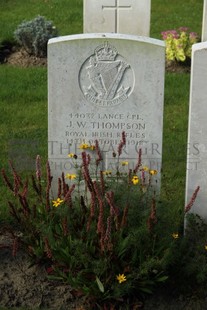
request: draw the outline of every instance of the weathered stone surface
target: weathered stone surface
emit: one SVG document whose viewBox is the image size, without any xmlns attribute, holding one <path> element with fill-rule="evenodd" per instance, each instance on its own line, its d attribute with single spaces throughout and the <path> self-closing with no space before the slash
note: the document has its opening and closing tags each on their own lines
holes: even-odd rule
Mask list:
<svg viewBox="0 0 207 310">
<path fill-rule="evenodd" d="M 193 45 L 192 52 L 191 82 L 190 95 L 189 120 L 188 141 L 187 164 L 186 194 L 186 204 L 188 203 L 197 187 L 200 186 L 200 190 L 194 203 L 191 212 L 199 214 L 203 218 L 207 220 L 207 148 L 207 124 L 206 120 L 207 112 L 207 89 L 206 85 L 207 77 L 207 42 L 206 42 Z"/>
<path fill-rule="evenodd" d="M 88 0 L 84 0 L 84 33 L 95 33 L 108 32 L 128 34 L 144 36 L 150 37 L 150 27 L 151 5 L 151 0 Z"/>
<path fill-rule="evenodd" d="M 203 43 L 205 41 L 207 41 L 207 0 L 204 0 L 203 7 L 203 14 L 202 29 L 202 39 Z"/>
<path fill-rule="evenodd" d="M 73 160 L 67 157 L 68 153 L 75 153 L 80 157 L 82 150 L 78 148 L 83 143 L 94 145 L 97 138 L 104 160 L 101 170 L 113 169 L 117 160 L 112 155 L 117 149 L 123 131 L 125 132 L 127 141 L 121 159 L 129 161 L 129 168 L 133 169 L 137 161 L 139 149 L 142 148 L 142 160 L 145 165 L 160 172 L 162 155 L 163 100 L 164 84 L 165 48 L 163 42 L 158 40 L 134 36 L 115 34 L 90 34 L 69 36 L 51 39 L 48 46 L 48 59 L 49 103 L 48 154 L 53 174 L 56 179 L 63 172 L 71 172 L 74 168 Z"/>
</svg>

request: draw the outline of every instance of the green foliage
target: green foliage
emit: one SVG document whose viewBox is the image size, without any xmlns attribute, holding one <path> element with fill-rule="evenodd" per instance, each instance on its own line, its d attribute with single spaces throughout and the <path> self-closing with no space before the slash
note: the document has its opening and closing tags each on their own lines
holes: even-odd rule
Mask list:
<svg viewBox="0 0 207 310">
<path fill-rule="evenodd" d="M 43 177 L 41 170 L 39 156 L 36 162 L 36 177 L 32 176 L 31 185 L 26 178 L 24 183 L 12 164 L 13 183 L 7 176 L 4 170 L 2 170 L 3 179 L 16 201 L 9 200 L 10 211 L 20 230 L 18 234 L 13 233 L 13 254 L 15 254 L 17 244 L 22 244 L 36 263 L 45 263 L 48 267 L 49 278 L 69 283 L 78 294 L 83 294 L 93 303 L 106 306 L 112 303 L 118 304 L 122 300 L 127 300 L 129 307 L 133 299 L 150 293 L 161 284 L 165 282 L 183 292 L 187 292 L 193 287 L 200 285 L 207 285 L 207 226 L 199 216 L 187 213 L 185 236 L 182 232 L 182 223 L 181 219 L 178 227 L 168 226 L 165 222 L 166 215 L 155 203 L 155 199 L 151 192 L 152 179 L 148 179 L 147 189 L 142 187 L 148 175 L 154 178 L 155 170 L 151 175 L 139 160 L 134 172 L 127 171 L 118 158 L 116 173 L 105 174 L 97 169 L 91 169 L 90 165 L 99 165 L 101 161 L 97 143 L 95 148 L 84 144 L 84 150 L 81 155 L 82 161 L 78 162 L 78 156 L 74 154 L 69 154 L 76 163 L 78 175 L 72 174 L 62 175 L 58 182 L 58 198 L 51 201 L 49 194 L 53 180 L 47 163 L 47 178 Z M 139 181 L 134 183 L 135 174 Z M 87 190 L 83 192 L 82 182 Z M 194 197 L 188 205 L 193 205 Z M 182 219 L 184 214 L 179 214 Z"/>
<path fill-rule="evenodd" d="M 193 289 L 200 287 L 205 287 L 207 284 L 207 225 L 199 216 L 195 214 L 190 213 L 186 215 L 186 224 L 185 235 L 179 234 L 180 238 L 174 239 L 174 242 L 170 244 L 169 248 L 165 251 L 165 255 L 163 257 L 163 265 L 165 265 L 168 271 L 169 279 L 169 284 L 176 287 L 177 291 L 184 293 L 187 293 Z"/>
<path fill-rule="evenodd" d="M 14 33 L 14 35 L 15 39 L 20 46 L 21 46 L 30 54 L 41 57 L 45 57 L 47 54 L 47 44 L 48 40 L 57 35 L 56 27 L 55 27 L 51 21 L 47 21 L 44 16 L 39 16 L 30 21 L 25 21 L 18 26 Z"/>
<path fill-rule="evenodd" d="M 72 287 L 91 299 L 95 300 L 99 303 L 116 302 L 124 298 L 133 300 L 136 296 L 152 292 L 155 286 L 168 279 L 162 266 L 162 251 L 156 247 L 158 246 L 156 231 L 159 225 L 156 213 L 156 205 L 153 182 L 157 172 L 141 165 L 141 152 L 139 156 L 138 161 L 133 171 L 127 168 L 128 162 L 121 162 L 120 157 L 123 148 L 126 142 L 124 133 L 122 133 L 122 140 L 117 151 L 115 170 L 110 172 L 99 169 L 102 159 L 97 140 L 95 146 L 90 146 L 85 144 L 80 146 L 83 150 L 80 157 L 75 154 L 69 154 L 70 159 L 75 161 L 78 174 L 62 174 L 58 181 L 57 199 L 50 200 L 51 182 L 52 178 L 49 165 L 47 163 L 47 177 L 43 178 L 38 155 L 36 163 L 36 177 L 32 176 L 31 183 L 27 179 L 23 181 L 10 162 L 13 178 L 13 182 L 8 178 L 6 172 L 2 170 L 3 179 L 16 201 L 9 200 L 10 213 L 19 226 L 21 233 L 18 237 L 14 235 L 15 243 L 21 243 L 36 263 L 43 262 L 50 266 L 49 271 L 51 278 L 68 282 Z"/>
</svg>

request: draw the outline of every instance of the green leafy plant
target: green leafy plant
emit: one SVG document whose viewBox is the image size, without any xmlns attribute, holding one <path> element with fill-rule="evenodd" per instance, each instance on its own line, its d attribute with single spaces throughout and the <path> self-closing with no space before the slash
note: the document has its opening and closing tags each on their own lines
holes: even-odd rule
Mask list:
<svg viewBox="0 0 207 310">
<path fill-rule="evenodd" d="M 188 28 L 186 27 L 180 27 L 179 29 L 175 30 L 170 30 L 164 31 L 161 33 L 162 37 L 166 44 L 166 59 L 169 61 L 187 62 L 191 59 L 191 55 L 192 45 L 198 42 L 199 38 L 198 34 L 194 32 L 190 32 Z"/>
<path fill-rule="evenodd" d="M 185 294 L 197 290 L 199 291 L 200 288 L 206 288 L 207 282 L 207 226 L 201 217 L 196 214 L 190 213 L 186 215 L 187 224 L 185 230 L 185 235 L 178 234 L 165 253 L 163 257 L 163 265 L 167 264 L 166 265 L 167 274 L 169 275 L 169 280 L 168 278 L 169 286 L 173 287 L 177 292 Z"/>
<path fill-rule="evenodd" d="M 15 40 L 16 40 L 18 44 L 22 47 L 30 54 L 40 57 L 45 57 L 47 54 L 47 44 L 48 40 L 57 35 L 57 31 L 56 28 L 51 21 L 47 21 L 44 16 L 37 16 L 37 17 L 30 21 L 25 21 L 18 26 L 14 33 Z"/>
<path fill-rule="evenodd" d="M 141 160 L 141 151 L 139 152 L 137 163 L 133 171 L 127 168 L 128 164 L 126 161 L 122 162 L 120 157 L 126 142 L 124 131 L 117 152 L 113 154 L 117 164 L 114 171 L 103 171 L 99 168 L 102 161 L 102 155 L 100 151 L 98 141 L 92 146 L 85 144 L 80 146 L 83 150 L 80 156 L 81 162 L 76 154 L 68 154 L 75 163 L 77 174 L 72 173 L 64 174 L 58 180 L 57 196 L 51 200 L 50 196 L 52 180 L 49 164 L 47 164 L 47 178 L 42 177 L 39 155 L 36 162 L 36 177 L 32 176 L 31 185 L 28 180 L 23 182 L 11 163 L 13 182 L 7 177 L 5 170 L 2 170 L 3 179 L 12 193 L 17 202 L 9 201 L 10 212 L 19 225 L 21 232 L 15 239 L 13 251 L 15 253 L 18 243 L 24 246 L 36 263 L 45 262 L 51 279 L 58 279 L 69 283 L 74 290 L 86 296 L 95 303 L 104 304 L 126 300 L 132 301 L 136 297 L 146 293 L 150 293 L 157 284 L 164 282 L 167 278 L 162 265 L 162 250 L 157 248 L 157 231 L 158 221 L 156 207 L 156 202 L 152 182 L 158 172 L 142 165 Z"/>
<path fill-rule="evenodd" d="M 128 162 L 121 160 L 122 151 L 126 143 L 125 133 L 123 132 L 121 141 L 113 155 L 116 162 L 115 170 L 101 171 L 102 155 L 97 140 L 93 146 L 85 143 L 80 146 L 81 154 L 67 154 L 73 162 L 77 172 L 63 174 L 58 180 L 58 187 L 56 197 L 51 198 L 52 178 L 49 163 L 46 168 L 46 178 L 42 174 L 40 156 L 36 160 L 36 175 L 23 181 L 10 161 L 10 165 L 13 177 L 12 182 L 3 168 L 2 175 L 5 183 L 12 193 L 14 200 L 8 201 L 11 214 L 18 225 L 18 233 L 10 227 L 9 231 L 13 240 L 12 251 L 14 256 L 21 245 L 29 254 L 34 263 L 45 264 L 49 279 L 64 281 L 72 286 L 74 295 L 84 295 L 92 307 L 109 307 L 113 304 L 121 307 L 122 302 L 130 308 L 137 300 L 150 293 L 162 283 L 167 281 L 168 285 L 178 286 L 180 288 L 186 288 L 186 283 L 207 284 L 207 271 L 206 267 L 207 253 L 207 227 L 197 215 L 189 214 L 200 188 L 198 186 L 184 211 L 188 220 L 185 235 L 178 228 L 177 232 L 167 228 L 164 235 L 162 215 L 157 207 L 154 191 L 153 180 L 158 172 L 142 165 L 140 150 L 138 156 L 137 163 L 133 170 L 128 169 Z"/>
<path fill-rule="evenodd" d="M 178 231 L 172 233 L 173 242 L 170 242 L 168 247 L 165 247 L 163 254 L 162 263 L 163 269 L 165 269 L 169 277 L 167 283 L 169 289 L 173 288 L 174 292 L 188 294 L 196 290 L 198 291 L 201 289 L 206 288 L 207 282 L 207 226 L 206 221 L 201 218 L 198 214 L 190 212 L 192 206 L 193 206 L 200 189 L 199 185 L 195 190 L 190 200 L 184 209 L 185 219 L 185 230 L 183 234 L 183 224 Z"/>
</svg>

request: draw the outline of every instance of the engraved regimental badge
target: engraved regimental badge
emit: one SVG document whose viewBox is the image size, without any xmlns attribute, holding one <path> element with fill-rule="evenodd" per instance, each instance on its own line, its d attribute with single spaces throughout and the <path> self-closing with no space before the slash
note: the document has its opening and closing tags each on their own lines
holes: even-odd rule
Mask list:
<svg viewBox="0 0 207 310">
<path fill-rule="evenodd" d="M 131 67 L 117 51 L 115 47 L 111 45 L 107 42 L 99 46 L 95 49 L 94 54 L 89 57 L 82 65 L 79 74 L 79 84 L 82 92 L 86 99 L 96 105 L 104 107 L 109 106 L 107 107 L 118 105 L 129 97 L 133 90 L 134 84 L 134 76 L 133 71 Z"/>
</svg>

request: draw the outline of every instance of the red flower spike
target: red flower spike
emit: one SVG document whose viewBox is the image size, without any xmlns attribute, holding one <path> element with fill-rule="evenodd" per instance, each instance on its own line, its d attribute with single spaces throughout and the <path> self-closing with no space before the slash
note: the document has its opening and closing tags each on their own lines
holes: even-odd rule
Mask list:
<svg viewBox="0 0 207 310">
<path fill-rule="evenodd" d="M 186 205 L 185 209 L 185 213 L 189 212 L 193 205 L 196 199 L 198 193 L 200 189 L 200 186 L 198 186 L 194 192 L 191 198 L 189 203 Z"/>
<path fill-rule="evenodd" d="M 151 233 L 154 227 L 154 226 L 157 222 L 156 211 L 156 203 L 154 197 L 152 200 L 151 212 L 149 217 L 147 221 L 147 224 L 149 232 Z"/>
<path fill-rule="evenodd" d="M 47 255 L 47 256 L 50 260 L 52 258 L 52 254 L 51 249 L 49 245 L 49 241 L 47 237 L 44 238 L 45 247 L 45 251 Z"/>
<path fill-rule="evenodd" d="M 142 149 L 139 149 L 138 158 L 138 160 L 134 170 L 135 175 L 137 173 L 141 165 L 142 157 Z"/>
</svg>

